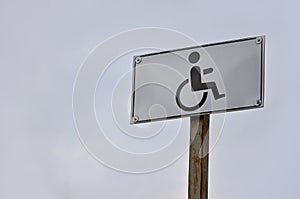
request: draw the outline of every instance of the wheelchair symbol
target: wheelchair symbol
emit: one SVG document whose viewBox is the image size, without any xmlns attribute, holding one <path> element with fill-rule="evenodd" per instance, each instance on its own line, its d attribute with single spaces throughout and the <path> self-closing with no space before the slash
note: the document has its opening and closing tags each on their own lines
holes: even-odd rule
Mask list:
<svg viewBox="0 0 300 199">
<path fill-rule="evenodd" d="M 215 82 L 202 82 L 201 74 L 201 70 L 199 66 L 193 66 L 191 69 L 190 73 L 191 83 L 191 88 L 192 92 L 203 91 L 204 91 L 203 94 L 202 98 L 199 103 L 193 106 L 186 106 L 181 102 L 180 98 L 180 94 L 184 86 L 188 84 L 189 83 L 189 79 L 184 80 L 179 86 L 176 92 L 176 102 L 177 104 L 182 110 L 187 111 L 193 111 L 203 106 L 208 96 L 208 90 L 211 90 L 213 94 L 215 100 L 221 99 L 221 98 L 225 97 L 225 94 L 220 94 L 218 90 L 217 86 Z M 189 62 L 193 64 L 197 63 L 200 59 L 200 55 L 198 52 L 194 51 L 189 56 Z M 203 75 L 209 74 L 213 72 L 213 68 L 208 68 L 203 70 Z"/>
</svg>

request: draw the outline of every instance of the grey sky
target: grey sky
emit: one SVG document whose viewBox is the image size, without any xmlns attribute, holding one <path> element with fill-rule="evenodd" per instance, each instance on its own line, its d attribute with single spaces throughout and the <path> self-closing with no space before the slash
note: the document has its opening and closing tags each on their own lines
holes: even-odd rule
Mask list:
<svg viewBox="0 0 300 199">
<path fill-rule="evenodd" d="M 210 157 L 210 198 L 238 199 L 267 198 L 299 198 L 298 183 L 300 176 L 298 169 L 300 167 L 298 118 L 300 96 L 299 91 L 299 82 L 298 52 L 300 28 L 298 2 L 289 0 L 284 2 L 268 1 L 245 1 L 231 0 L 222 2 L 212 1 L 181 1 L 175 0 L 155 1 L 56 1 L 0 1 L 0 98 L 0 199 L 29 198 L 94 199 L 98 198 L 111 199 L 123 198 L 138 199 L 163 199 L 167 198 L 180 199 L 187 198 L 187 154 L 183 155 L 177 162 L 165 169 L 150 174 L 138 175 L 121 173 L 104 166 L 90 156 L 80 142 L 74 125 L 72 113 L 72 93 L 74 80 L 82 62 L 96 45 L 109 37 L 122 31 L 137 27 L 152 26 L 174 29 L 190 36 L 200 44 L 262 34 L 267 35 L 266 58 L 266 101 L 264 109 L 227 114 L 222 134 Z M 143 145 L 147 150 L 164 143 L 164 139 L 157 143 Z M 139 150 L 130 143 L 123 140 L 123 144 L 133 150 Z M 122 141 L 122 136 L 110 135 L 118 142 Z M 110 75 L 118 75 L 114 69 Z M 108 78 L 106 84 L 111 85 Z"/>
</svg>

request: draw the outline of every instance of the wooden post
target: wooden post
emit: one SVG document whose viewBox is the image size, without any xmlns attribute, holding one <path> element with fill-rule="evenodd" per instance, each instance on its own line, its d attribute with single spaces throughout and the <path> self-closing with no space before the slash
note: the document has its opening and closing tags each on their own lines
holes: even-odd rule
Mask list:
<svg viewBox="0 0 300 199">
<path fill-rule="evenodd" d="M 209 115 L 204 115 L 200 116 L 194 116 L 190 118 L 190 138 L 189 163 L 189 170 L 188 191 L 188 199 L 208 199 L 208 183 L 209 161 Z"/>
</svg>

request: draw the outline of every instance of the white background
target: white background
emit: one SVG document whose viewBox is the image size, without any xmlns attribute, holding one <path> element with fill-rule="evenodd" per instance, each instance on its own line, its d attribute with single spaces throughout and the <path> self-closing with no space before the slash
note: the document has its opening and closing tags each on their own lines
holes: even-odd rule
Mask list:
<svg viewBox="0 0 300 199">
<path fill-rule="evenodd" d="M 64 199 L 83 198 L 92 199 L 96 198 L 115 199 L 121 198 L 142 199 L 184 199 L 187 194 L 187 153 L 171 166 L 154 173 L 139 175 L 121 173 L 104 166 L 91 157 L 84 148 L 78 138 L 72 115 L 72 90 L 76 74 L 82 62 L 96 45 L 111 36 L 125 30 L 138 27 L 151 26 L 169 28 L 182 32 L 192 37 L 200 44 L 263 34 L 267 35 L 266 56 L 266 98 L 265 109 L 227 114 L 221 138 L 210 155 L 210 199 L 299 198 L 299 190 L 300 168 L 298 117 L 300 96 L 299 91 L 299 54 L 300 16 L 297 1 L 242 1 L 238 0 L 218 1 L 181 1 L 177 0 L 127 1 L 32 1 L 2 1 L 0 3 L 0 133 L 0 199 L 25 198 L 59 198 Z"/>
</svg>

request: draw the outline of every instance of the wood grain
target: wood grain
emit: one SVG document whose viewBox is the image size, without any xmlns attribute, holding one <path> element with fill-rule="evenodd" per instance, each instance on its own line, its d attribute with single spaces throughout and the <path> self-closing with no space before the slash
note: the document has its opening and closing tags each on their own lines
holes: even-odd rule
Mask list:
<svg viewBox="0 0 300 199">
<path fill-rule="evenodd" d="M 188 199 L 208 199 L 208 183 L 209 161 L 209 154 L 208 156 L 209 148 L 209 115 L 204 115 L 198 116 L 191 117 L 190 122 L 190 137 L 189 164 L 189 174 L 188 195 Z"/>
</svg>

